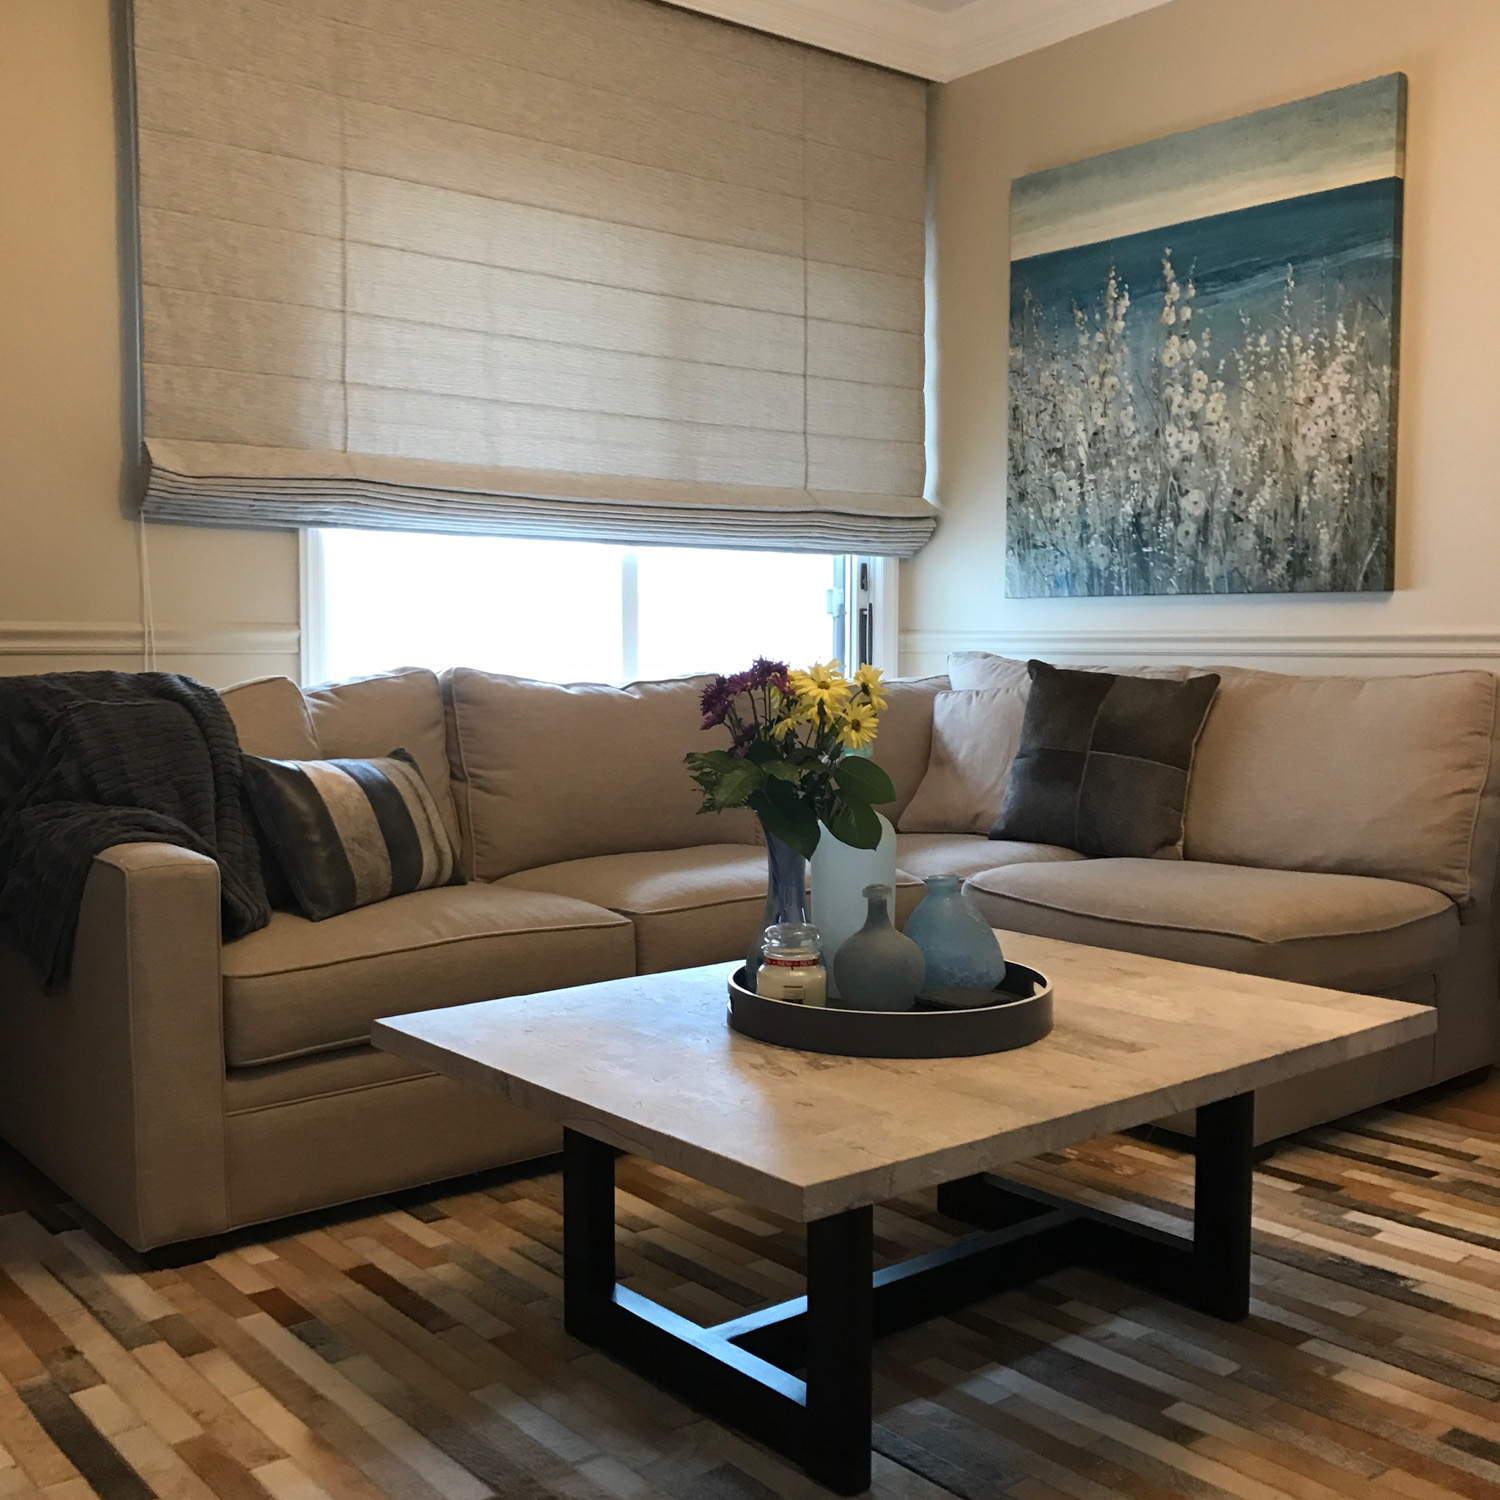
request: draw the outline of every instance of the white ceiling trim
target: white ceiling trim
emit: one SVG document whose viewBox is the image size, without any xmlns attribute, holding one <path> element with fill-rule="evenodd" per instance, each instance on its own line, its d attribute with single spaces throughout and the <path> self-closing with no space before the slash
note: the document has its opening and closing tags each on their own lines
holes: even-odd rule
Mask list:
<svg viewBox="0 0 1500 1500">
<path fill-rule="evenodd" d="M 973 0 L 953 11 L 938 11 L 909 0 L 673 0 L 686 7 L 730 21 L 936 81 L 949 81 L 1161 4 L 1167 0 Z"/>
<path fill-rule="evenodd" d="M 938 81 L 949 81 L 1164 4 L 1167 0 L 975 0 L 969 5 L 938 18 L 944 31 L 945 70 Z"/>
</svg>

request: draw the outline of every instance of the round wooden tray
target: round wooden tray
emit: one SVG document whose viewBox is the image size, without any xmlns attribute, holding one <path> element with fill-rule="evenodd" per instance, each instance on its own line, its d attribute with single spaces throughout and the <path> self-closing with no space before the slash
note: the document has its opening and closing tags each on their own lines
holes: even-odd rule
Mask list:
<svg viewBox="0 0 1500 1500">
<path fill-rule="evenodd" d="M 756 1040 L 797 1050 L 852 1056 L 894 1058 L 933 1058 L 981 1055 L 1024 1047 L 1043 1038 L 1053 1029 L 1052 984 L 1043 973 L 1011 962 L 997 992 L 1003 999 L 974 1008 L 924 1007 L 919 997 L 918 1008 L 904 1012 L 873 1012 L 829 1006 L 815 1007 L 763 997 L 744 986 L 745 970 L 737 969 L 729 978 L 728 1026 Z"/>
</svg>

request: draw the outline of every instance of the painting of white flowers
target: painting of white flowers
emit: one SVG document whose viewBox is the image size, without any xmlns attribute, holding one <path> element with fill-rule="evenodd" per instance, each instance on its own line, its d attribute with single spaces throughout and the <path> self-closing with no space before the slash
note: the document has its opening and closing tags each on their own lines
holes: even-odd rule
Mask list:
<svg viewBox="0 0 1500 1500">
<path fill-rule="evenodd" d="M 1381 591 L 1393 588 L 1395 434 L 1406 84 L 1404 74 L 1388 76 L 1019 179 L 1012 184 L 1007 592 L 1013 597 Z"/>
</svg>

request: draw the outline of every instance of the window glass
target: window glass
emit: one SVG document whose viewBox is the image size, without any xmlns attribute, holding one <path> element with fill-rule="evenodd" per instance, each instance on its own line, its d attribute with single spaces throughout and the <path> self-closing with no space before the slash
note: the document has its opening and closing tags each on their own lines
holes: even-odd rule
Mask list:
<svg viewBox="0 0 1500 1500">
<path fill-rule="evenodd" d="M 315 678 L 340 679 L 409 664 L 443 670 L 455 664 L 553 681 L 618 681 L 740 669 L 761 654 L 801 664 L 835 655 L 829 593 L 844 563 L 829 556 L 666 548 L 631 549 L 597 544 L 329 528 L 310 553 L 312 599 L 321 602 L 320 658 L 308 664 Z"/>
<path fill-rule="evenodd" d="M 824 555 L 644 548 L 637 553 L 639 605 L 638 676 L 656 678 L 700 672 L 735 672 L 761 655 L 801 666 L 833 655 L 833 623 L 829 611 L 829 591 L 835 580 L 834 560 Z"/>
<path fill-rule="evenodd" d="M 439 670 L 462 665 L 557 681 L 614 681 L 621 670 L 621 548 L 576 543 L 331 529 L 322 532 L 323 675 L 332 680 L 409 664 Z"/>
</svg>

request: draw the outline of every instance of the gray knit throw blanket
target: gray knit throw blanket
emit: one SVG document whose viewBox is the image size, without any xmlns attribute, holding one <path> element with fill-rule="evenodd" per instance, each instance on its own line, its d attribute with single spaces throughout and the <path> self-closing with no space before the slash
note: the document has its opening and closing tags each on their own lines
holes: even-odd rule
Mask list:
<svg viewBox="0 0 1500 1500">
<path fill-rule="evenodd" d="M 234 938 L 266 925 L 270 916 L 256 835 L 242 797 L 241 753 L 233 724 L 218 692 L 185 676 L 158 672 L 134 674 L 99 671 L 0 678 L 0 935 L 28 956 L 49 990 L 67 982 L 85 885 L 94 856 L 117 843 L 162 842 L 190 849 L 218 861 L 224 937 Z"/>
</svg>

